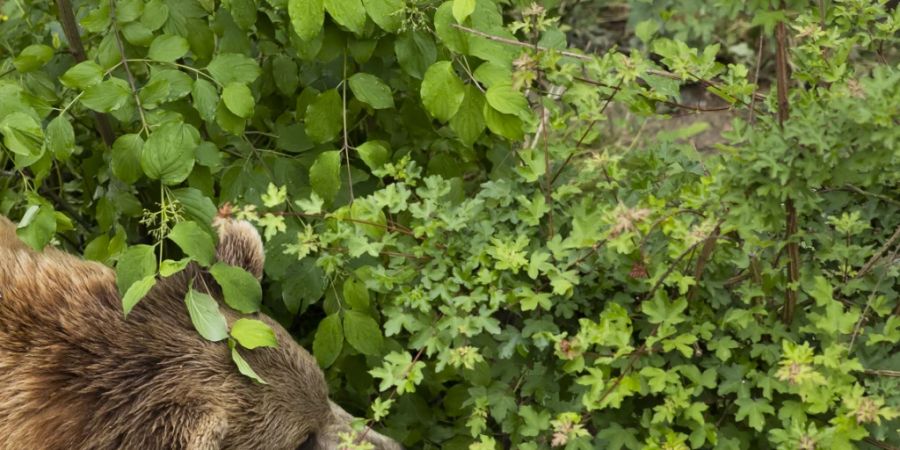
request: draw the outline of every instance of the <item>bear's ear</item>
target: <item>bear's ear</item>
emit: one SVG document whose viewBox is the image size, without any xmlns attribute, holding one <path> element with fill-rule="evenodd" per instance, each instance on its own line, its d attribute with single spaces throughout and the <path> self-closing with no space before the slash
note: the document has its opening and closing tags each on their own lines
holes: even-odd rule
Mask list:
<svg viewBox="0 0 900 450">
<path fill-rule="evenodd" d="M 0 214 L 0 247 L 13 250 L 22 249 L 26 249 L 28 248 L 18 237 L 16 233 L 17 225 Z"/>
<path fill-rule="evenodd" d="M 212 224 L 218 233 L 219 239 L 217 250 L 217 260 L 225 263 L 242 268 L 253 275 L 258 279 L 262 278 L 264 263 L 264 251 L 261 237 L 253 225 L 248 222 L 236 220 L 224 217 L 217 217 Z"/>
</svg>

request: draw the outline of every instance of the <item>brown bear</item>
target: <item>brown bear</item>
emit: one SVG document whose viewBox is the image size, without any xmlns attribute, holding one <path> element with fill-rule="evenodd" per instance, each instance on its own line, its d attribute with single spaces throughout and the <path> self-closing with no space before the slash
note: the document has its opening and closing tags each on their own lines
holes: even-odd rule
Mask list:
<svg viewBox="0 0 900 450">
<path fill-rule="evenodd" d="M 183 300 L 189 284 L 222 300 L 213 278 L 200 267 L 191 266 L 184 272 L 161 280 L 125 319 L 112 269 L 51 248 L 38 254 L 16 238 L 15 225 L 0 215 L 0 449 L 96 450 L 131 449 L 221 449 L 252 450 L 339 449 L 341 434 L 351 433 L 351 416 L 329 399 L 325 379 L 314 358 L 294 341 L 278 323 L 262 315 L 256 316 L 274 329 L 280 346 L 242 351 L 242 356 L 267 384 L 258 384 L 236 371 L 226 343 L 205 341 L 193 328 Z M 218 219 L 218 259 L 261 277 L 264 257 L 260 236 L 249 223 Z M 392 450 L 401 448 L 396 442 L 369 429 L 357 436 L 376 449 Z M 230 324 L 239 315 L 222 306 Z"/>
</svg>

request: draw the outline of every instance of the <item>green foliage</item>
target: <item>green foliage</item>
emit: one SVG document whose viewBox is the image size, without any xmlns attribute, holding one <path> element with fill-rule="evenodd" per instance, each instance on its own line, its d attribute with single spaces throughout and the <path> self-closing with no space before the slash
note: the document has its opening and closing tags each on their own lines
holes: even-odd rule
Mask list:
<svg viewBox="0 0 900 450">
<path fill-rule="evenodd" d="M 0 212 L 19 220 L 18 235 L 33 248 L 62 244 L 115 268 L 127 315 L 153 286 L 193 265 L 210 273 L 223 292 L 224 305 L 200 291 L 204 279 L 194 278 L 184 302 L 196 330 L 209 341 L 226 341 L 238 371 L 263 384 L 241 353 L 279 344 L 268 325 L 239 315 L 262 311 L 294 331 L 325 370 L 339 401 L 359 407 L 374 398 L 370 415 L 411 448 L 496 449 L 854 448 L 864 442 L 900 443 L 900 372 L 897 241 L 900 224 L 900 77 L 895 50 L 900 17 L 876 2 L 850 0 L 818 5 L 790 2 L 785 10 L 772 10 L 767 3 L 721 2 L 714 13 L 698 1 L 628 2 L 637 47 L 588 55 L 566 47 L 566 30 L 552 14 L 572 2 L 364 0 L 150 0 L 124 1 L 88 0 L 75 5 L 88 60 L 76 62 L 50 3 L 7 2 L 0 7 L 0 41 L 7 50 L 0 64 Z M 664 119 L 692 85 L 720 98 L 736 117 L 713 152 L 699 153 L 686 139 L 706 128 L 699 123 L 650 136 L 622 118 Z M 214 216 L 221 210 L 255 223 L 264 234 L 267 256 L 264 280 L 215 260 Z M 756 40 L 736 42 L 750 35 L 766 37 L 762 61 L 772 60 L 774 27 L 784 19 L 789 25 L 792 80 L 785 97 L 791 116 L 780 124 L 776 88 L 758 90 L 755 63 Z M 799 246 L 799 279 L 791 284 L 787 266 L 793 242 Z M 787 200 L 797 209 L 798 233 L 785 234 Z M 798 298 L 794 314 L 783 312 L 789 295 Z M 734 20 L 738 33 L 716 26 Z"/>
</svg>

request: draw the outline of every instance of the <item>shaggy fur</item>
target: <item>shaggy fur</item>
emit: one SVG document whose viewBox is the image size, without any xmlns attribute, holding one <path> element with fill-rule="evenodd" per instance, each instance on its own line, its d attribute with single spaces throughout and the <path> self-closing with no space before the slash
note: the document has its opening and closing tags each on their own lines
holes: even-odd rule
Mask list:
<svg viewBox="0 0 900 450">
<path fill-rule="evenodd" d="M 182 299 L 192 279 L 194 288 L 222 298 L 213 278 L 196 266 L 189 266 L 187 271 L 159 281 L 147 297 L 124 319 L 114 272 L 101 264 L 85 261 L 52 248 L 37 254 L 17 239 L 14 224 L 0 216 L 0 449 L 97 450 L 127 449 L 242 450 L 292 450 L 304 443 L 317 449 L 337 449 L 339 432 L 349 431 L 350 415 L 328 400 L 326 381 L 314 358 L 298 345 L 280 325 L 263 315 L 256 316 L 274 329 L 280 346 L 240 352 L 267 384 L 260 385 L 239 374 L 232 362 L 227 344 L 208 342 L 198 335 L 191 323 Z M 218 260 L 237 265 L 260 277 L 263 265 L 262 241 L 250 224 L 218 218 L 219 239 Z M 395 442 L 369 430 L 366 440 L 385 450 L 401 448 Z M 228 308 L 221 307 L 230 323 L 239 317 Z"/>
</svg>

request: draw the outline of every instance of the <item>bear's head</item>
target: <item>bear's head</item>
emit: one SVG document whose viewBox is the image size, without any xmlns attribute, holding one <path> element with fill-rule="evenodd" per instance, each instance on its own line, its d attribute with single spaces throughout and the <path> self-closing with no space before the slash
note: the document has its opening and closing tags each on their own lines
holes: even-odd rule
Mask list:
<svg viewBox="0 0 900 450">
<path fill-rule="evenodd" d="M 329 399 L 326 381 L 314 358 L 279 324 L 261 313 L 249 316 L 267 323 L 276 333 L 278 347 L 236 350 L 265 383 L 258 383 L 240 374 L 231 359 L 231 350 L 225 342 L 208 342 L 195 331 L 183 300 L 189 287 L 221 300 L 220 288 L 205 268 L 192 264 L 176 275 L 160 279 L 146 297 L 125 318 L 113 271 L 100 264 L 83 260 L 51 248 L 38 254 L 16 239 L 15 225 L 0 216 L 0 434 L 8 448 L 91 449 L 142 448 L 149 449 L 338 450 L 347 436 L 376 450 L 401 450 L 401 445 L 371 429 L 353 431 L 353 417 Z M 216 259 L 262 277 L 264 257 L 262 240 L 250 223 L 221 218 L 214 223 L 219 235 Z M 230 324 L 243 316 L 222 305 L 220 309 Z"/>
</svg>

